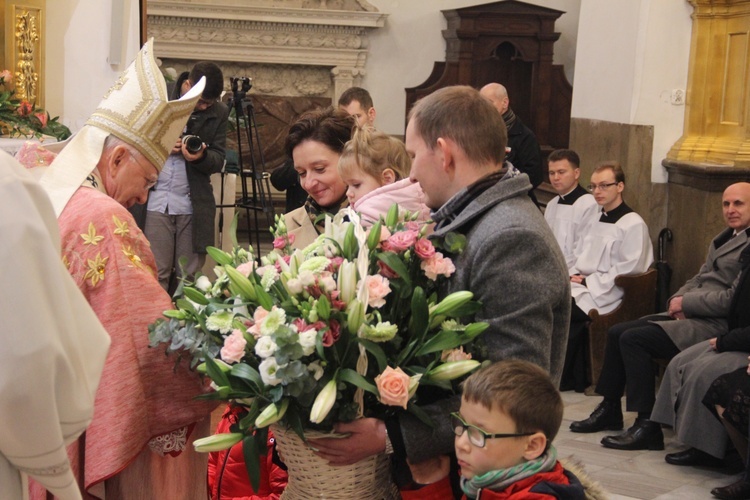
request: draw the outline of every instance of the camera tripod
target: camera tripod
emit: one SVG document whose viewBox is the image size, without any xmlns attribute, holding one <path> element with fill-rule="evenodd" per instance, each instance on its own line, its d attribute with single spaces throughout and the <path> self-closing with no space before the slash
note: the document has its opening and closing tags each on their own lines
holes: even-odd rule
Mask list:
<svg viewBox="0 0 750 500">
<path fill-rule="evenodd" d="M 261 144 L 256 122 L 253 104 L 246 96 L 252 85 L 250 78 L 244 77 L 230 78 L 233 95 L 229 103 L 230 109 L 235 109 L 235 127 L 237 142 L 239 175 L 241 186 L 241 197 L 234 204 L 226 205 L 216 205 L 220 208 L 245 209 L 248 237 L 249 241 L 254 247 L 256 257 L 260 257 L 260 214 L 264 214 L 267 227 L 271 226 L 274 222 L 274 211 L 270 191 L 269 174 L 265 172 L 265 163 Z M 245 165 L 243 154 L 243 130 L 249 151 L 250 165 Z M 219 228 L 223 227 L 223 211 L 219 210 Z M 224 199 L 223 171 L 220 199 Z"/>
</svg>

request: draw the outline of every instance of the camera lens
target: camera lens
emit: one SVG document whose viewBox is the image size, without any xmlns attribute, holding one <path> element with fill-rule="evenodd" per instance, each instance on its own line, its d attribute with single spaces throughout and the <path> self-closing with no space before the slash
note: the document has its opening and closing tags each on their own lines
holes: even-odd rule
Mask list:
<svg viewBox="0 0 750 500">
<path fill-rule="evenodd" d="M 202 141 L 200 137 L 193 135 L 188 135 L 183 137 L 182 141 L 185 146 L 187 151 L 193 154 L 200 152 L 202 148 Z"/>
</svg>

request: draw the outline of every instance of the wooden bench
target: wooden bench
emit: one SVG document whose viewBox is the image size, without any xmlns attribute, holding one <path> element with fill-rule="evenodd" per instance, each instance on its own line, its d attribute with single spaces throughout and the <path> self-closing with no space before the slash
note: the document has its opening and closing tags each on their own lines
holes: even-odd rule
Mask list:
<svg viewBox="0 0 750 500">
<path fill-rule="evenodd" d="M 608 329 L 619 323 L 634 320 L 647 315 L 654 314 L 657 280 L 657 270 L 650 269 L 644 273 L 633 275 L 620 275 L 615 278 L 615 284 L 624 290 L 623 300 L 618 307 L 609 313 L 601 315 L 595 310 L 589 311 L 589 316 L 592 320 L 589 326 L 588 336 L 589 348 L 589 367 L 592 384 L 596 384 L 602 369 Z"/>
</svg>

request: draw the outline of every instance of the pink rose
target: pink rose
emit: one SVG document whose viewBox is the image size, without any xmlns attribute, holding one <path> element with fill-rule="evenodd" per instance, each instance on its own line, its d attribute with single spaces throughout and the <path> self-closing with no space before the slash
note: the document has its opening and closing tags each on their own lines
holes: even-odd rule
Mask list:
<svg viewBox="0 0 750 500">
<path fill-rule="evenodd" d="M 366 283 L 369 293 L 368 305 L 375 308 L 379 308 L 386 304 L 385 298 L 391 291 L 388 279 L 378 274 L 379 275 L 366 276 Z"/>
<path fill-rule="evenodd" d="M 224 343 L 220 352 L 222 360 L 228 363 L 239 363 L 244 355 L 247 342 L 240 330 L 234 329 L 231 334 L 224 339 Z"/>
<path fill-rule="evenodd" d="M 384 250 L 398 253 L 406 250 L 413 246 L 417 240 L 419 234 L 415 231 L 399 231 L 383 242 L 383 248 Z"/>
<path fill-rule="evenodd" d="M 429 279 L 436 280 L 438 275 L 443 275 L 446 277 L 450 277 L 455 271 L 455 267 L 450 258 L 443 258 L 442 253 L 437 252 L 432 257 L 421 262 L 421 268 Z"/>
<path fill-rule="evenodd" d="M 329 265 L 326 270 L 332 273 L 335 273 L 340 267 L 344 260 L 343 257 L 337 256 L 332 258 L 331 257 Z"/>
<path fill-rule="evenodd" d="M 255 266 L 254 260 L 249 262 L 243 263 L 236 267 L 236 270 L 242 274 L 246 277 L 249 277 L 251 273 L 252 273 Z"/>
<path fill-rule="evenodd" d="M 12 79 L 12 75 L 10 71 L 6 69 L 0 73 L 0 79 L 2 79 L 4 84 L 5 83 L 9 83 Z"/>
<path fill-rule="evenodd" d="M 391 268 L 378 259 L 377 264 L 379 267 L 379 274 L 387 278 L 394 279 L 400 276 Z"/>
<path fill-rule="evenodd" d="M 273 249 L 282 249 L 289 245 L 293 245 L 296 235 L 292 234 L 290 235 L 280 236 L 275 238 L 273 241 Z"/>
<path fill-rule="evenodd" d="M 32 111 L 33 110 L 33 106 L 27 101 L 25 100 L 21 101 L 21 102 L 16 110 L 16 113 L 21 116 L 25 116 L 29 115 Z"/>
<path fill-rule="evenodd" d="M 415 221 L 409 221 L 404 224 L 405 228 L 410 231 L 414 231 L 418 232 L 420 228 L 421 224 L 419 222 Z"/>
<path fill-rule="evenodd" d="M 409 398 L 409 393 L 410 377 L 399 368 L 394 369 L 389 366 L 379 375 L 375 379 L 376 384 L 380 395 L 380 402 L 387 405 L 396 406 L 401 406 L 406 410 Z"/>
<path fill-rule="evenodd" d="M 424 260 L 429 259 L 435 255 L 436 251 L 434 246 L 429 240 L 425 238 L 421 238 L 416 242 L 415 247 L 415 252 L 419 258 Z"/>
<path fill-rule="evenodd" d="M 328 329 L 324 332 L 322 340 L 322 345 L 325 347 L 329 347 L 333 345 L 340 337 L 340 327 L 339 323 L 335 320 L 331 319 L 329 322 Z"/>
<path fill-rule="evenodd" d="M 464 352 L 462 345 L 462 347 L 449 350 L 444 350 L 441 354 L 441 361 L 447 361 L 447 362 L 468 360 L 472 359 L 472 354 Z"/>
<path fill-rule="evenodd" d="M 38 112 L 40 113 L 35 113 L 35 115 L 40 122 L 42 127 L 46 127 L 48 122 L 48 116 L 46 112 Z"/>
</svg>

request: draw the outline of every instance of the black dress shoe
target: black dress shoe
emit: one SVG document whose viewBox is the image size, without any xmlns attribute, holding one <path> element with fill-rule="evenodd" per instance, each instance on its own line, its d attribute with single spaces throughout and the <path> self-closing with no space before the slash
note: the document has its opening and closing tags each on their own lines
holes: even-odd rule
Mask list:
<svg viewBox="0 0 750 500">
<path fill-rule="evenodd" d="M 660 424 L 646 419 L 636 419 L 634 425 L 621 434 L 614 436 L 606 436 L 601 440 L 601 444 L 607 448 L 625 450 L 664 450 L 663 435 Z"/>
<path fill-rule="evenodd" d="M 740 480 L 724 487 L 718 487 L 711 490 L 711 493 L 714 497 L 725 500 L 737 500 L 750 499 L 750 483 L 740 478 Z"/>
<path fill-rule="evenodd" d="M 591 433 L 606 430 L 621 430 L 623 427 L 623 418 L 620 401 L 612 402 L 604 400 L 600 403 L 587 419 L 579 421 L 575 421 L 570 424 L 570 431 L 578 433 Z"/>
<path fill-rule="evenodd" d="M 719 468 L 724 467 L 724 460 L 715 457 L 698 449 L 692 447 L 680 452 L 672 453 L 665 455 L 665 461 L 670 464 L 681 466 L 693 466 L 714 467 Z"/>
</svg>

